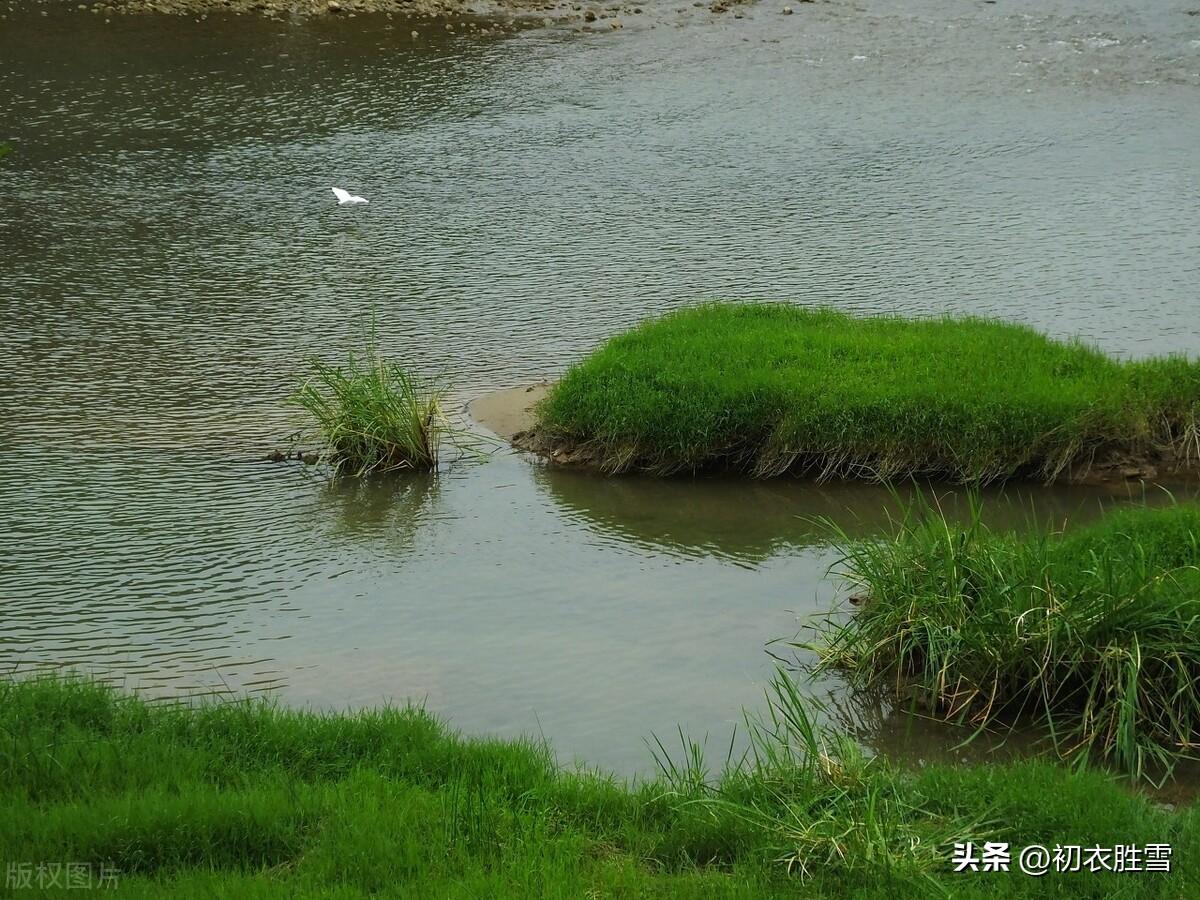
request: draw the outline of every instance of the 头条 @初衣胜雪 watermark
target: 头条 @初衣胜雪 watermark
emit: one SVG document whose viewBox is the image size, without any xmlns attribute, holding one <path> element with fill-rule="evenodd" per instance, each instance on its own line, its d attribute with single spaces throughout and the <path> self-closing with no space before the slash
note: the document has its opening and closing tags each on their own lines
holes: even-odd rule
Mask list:
<svg viewBox="0 0 1200 900">
<path fill-rule="evenodd" d="M 1170 844 L 1121 844 L 1109 846 L 1055 845 L 1051 848 L 1032 843 L 1015 852 L 1015 865 L 1024 874 L 1039 877 L 1052 871 L 1059 873 L 1084 872 L 1171 872 L 1172 848 Z M 979 846 L 972 842 L 955 843 L 951 862 L 955 872 L 1009 872 L 1014 863 L 1014 852 L 1008 842 L 985 842 Z"/>
</svg>

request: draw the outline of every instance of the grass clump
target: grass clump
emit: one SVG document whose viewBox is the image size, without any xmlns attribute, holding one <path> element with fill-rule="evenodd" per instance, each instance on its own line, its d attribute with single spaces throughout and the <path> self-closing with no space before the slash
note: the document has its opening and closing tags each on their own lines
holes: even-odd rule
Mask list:
<svg viewBox="0 0 1200 900">
<path fill-rule="evenodd" d="M 919 773 L 903 773 L 863 756 L 851 742 L 818 729 L 792 683 L 779 676 L 768 715 L 751 720 L 752 753 L 710 778 L 699 750 L 692 746 L 675 762 L 663 752 L 661 777 L 631 786 L 593 774 L 561 771 L 542 743 L 461 738 L 420 709 L 387 709 L 348 714 L 316 714 L 253 701 L 195 706 L 152 705 L 90 682 L 43 678 L 0 682 L 0 860 L 36 862 L 69 860 L 116 872 L 122 896 L 552 897 L 973 896 L 1109 896 L 1190 896 L 1200 887 L 1200 872 L 1184 862 L 1200 851 L 1200 823 L 1193 812 L 1168 813 L 1119 788 L 1103 775 L 1036 762 L 973 769 L 933 766 Z M 984 839 L 1028 843 L 1172 843 L 1179 866 L 1171 875 L 1063 874 L 1035 880 L 1014 872 L 954 874 L 950 863 L 952 841 Z"/>
<path fill-rule="evenodd" d="M 1020 534 L 991 531 L 976 513 L 966 525 L 954 525 L 928 506 L 915 506 L 890 537 L 865 542 L 840 535 L 841 569 L 865 596 L 852 618 L 825 626 L 822 666 L 843 668 L 858 687 L 894 689 L 921 699 L 942 717 L 996 729 L 1031 721 L 1046 728 L 1059 754 L 1109 760 L 1138 777 L 1168 771 L 1179 758 L 1194 756 L 1200 737 L 1200 505 L 1183 504 L 1159 508 L 1133 508 L 1109 513 L 1096 523 L 1058 534 Z"/>
<path fill-rule="evenodd" d="M 1173 464 L 1200 461 L 1200 365 L 1177 357 L 1122 363 L 1079 343 L 1059 343 L 1023 326 L 979 319 L 856 318 L 828 309 L 807 309 L 787 305 L 713 303 L 672 313 L 614 338 L 568 372 L 540 406 L 532 443 L 552 452 L 572 449 L 611 472 L 640 470 L 661 474 L 725 467 L 765 478 L 790 471 L 881 480 L 916 474 L 985 482 L 1018 475 L 1050 480 L 1065 473 L 1080 475 L 1094 459 L 1125 455 Z"/>
<path fill-rule="evenodd" d="M 310 373 L 292 398 L 308 414 L 321 447 L 320 461 L 330 466 L 335 473 L 359 476 L 404 470 L 429 470 L 437 468 L 439 440 L 449 427 L 441 408 L 442 391 L 424 388 L 403 366 L 384 360 L 373 347 L 364 353 L 351 353 L 346 366 L 337 366 L 313 359 Z"/>
</svg>

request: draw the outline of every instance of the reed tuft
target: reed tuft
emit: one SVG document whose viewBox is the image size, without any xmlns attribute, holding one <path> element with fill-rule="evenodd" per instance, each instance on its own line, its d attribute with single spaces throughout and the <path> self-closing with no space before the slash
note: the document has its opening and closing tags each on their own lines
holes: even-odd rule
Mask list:
<svg viewBox="0 0 1200 900">
<path fill-rule="evenodd" d="M 449 428 L 441 407 L 442 391 L 421 385 L 402 365 L 384 360 L 373 347 L 362 353 L 351 353 L 345 366 L 336 366 L 314 358 L 310 373 L 293 396 L 293 401 L 307 412 L 321 446 L 320 459 L 336 473 L 358 476 L 407 470 L 420 471 L 437 468 L 439 440 Z"/>
<path fill-rule="evenodd" d="M 1200 738 L 1200 506 L 1191 504 L 1112 511 L 1098 522 L 1057 534 L 996 532 L 981 522 L 978 502 L 969 524 L 954 525 L 928 504 L 916 504 L 886 539 L 853 540 L 830 522 L 841 556 L 839 567 L 862 597 L 852 617 L 825 624 L 821 642 L 808 645 L 822 656 L 817 670 L 838 668 L 859 688 L 880 688 L 918 699 L 939 717 L 993 729 L 1031 722 L 1044 728 L 1059 755 L 1109 761 L 1138 778 L 1168 773 L 1179 759 L 1195 757 Z"/>
</svg>

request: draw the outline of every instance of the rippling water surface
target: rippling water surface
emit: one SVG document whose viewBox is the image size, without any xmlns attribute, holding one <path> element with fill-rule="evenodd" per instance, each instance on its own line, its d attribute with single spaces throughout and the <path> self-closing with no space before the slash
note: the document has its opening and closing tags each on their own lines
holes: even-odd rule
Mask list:
<svg viewBox="0 0 1200 900">
<path fill-rule="evenodd" d="M 867 2 L 802 5 L 788 18 L 763 5 L 734 21 L 660 5 L 616 35 L 586 36 L 556 29 L 492 38 L 410 38 L 410 24 L 371 16 L 339 21 L 188 20 L 13 12 L 0 22 L 0 134 L 18 149 L 0 164 L 0 604 L 0 663 L 83 666 L 148 691 L 273 691 L 289 702 L 340 707 L 416 698 L 470 731 L 546 733 L 564 755 L 626 770 L 645 766 L 642 736 L 675 728 L 720 735 L 758 695 L 772 662 L 762 647 L 830 604 L 836 587 L 822 576 L 832 559 L 804 515 L 825 514 L 867 531 L 879 524 L 887 497 L 868 488 L 608 480 L 541 469 L 503 450 L 486 463 L 454 462 L 437 477 L 346 487 L 259 458 L 297 425 L 285 399 L 309 354 L 336 360 L 372 324 L 384 350 L 453 385 L 457 404 L 483 392 L 552 376 L 600 340 L 648 315 L 703 298 L 779 298 L 869 312 L 971 312 L 1017 319 L 1061 336 L 1080 335 L 1121 356 L 1196 350 L 1200 304 L 1200 20 L 1185 3 Z M 997 502 L 1004 515 L 1093 513 L 1103 499 L 1084 491 L 1053 491 Z M 330 184 L 369 196 L 367 208 L 335 208 Z"/>
</svg>

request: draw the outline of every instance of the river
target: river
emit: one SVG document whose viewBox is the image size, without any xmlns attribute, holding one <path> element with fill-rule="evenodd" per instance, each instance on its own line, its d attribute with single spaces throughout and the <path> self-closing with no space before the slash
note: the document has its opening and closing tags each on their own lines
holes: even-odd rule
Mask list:
<svg viewBox="0 0 1200 900">
<path fill-rule="evenodd" d="M 336 361 L 372 327 L 382 350 L 450 386 L 456 412 L 481 393 L 553 377 L 608 335 L 661 311 L 707 298 L 771 298 L 864 312 L 973 313 L 1013 319 L 1126 356 L 1195 351 L 1200 327 L 1200 25 L 1194 2 L 860 1 L 747 7 L 741 20 L 661 3 L 617 33 L 585 36 L 557 26 L 498 37 L 410 36 L 411 24 L 378 16 L 271 21 L 250 17 L 105 17 L 62 7 L 9 7 L 0 23 L 0 136 L 16 148 L 0 165 L 0 665 L 22 672 L 45 666 L 77 667 L 151 693 L 269 693 L 288 703 L 335 709 L 415 699 L 470 733 L 546 735 L 563 757 L 630 773 L 650 765 L 643 738 L 682 729 L 720 745 L 773 671 L 767 641 L 790 637 L 835 600 L 831 552 L 808 516 L 822 514 L 867 532 L 882 523 L 888 495 L 864 486 L 613 479 L 549 470 L 499 447 L 485 461 L 451 460 L 436 477 L 336 486 L 299 467 L 262 461 L 299 423 L 286 399 L 311 354 Z M 1003 515 L 1090 516 L 1107 500 L 1094 491 L 1021 488 L 994 502 Z M 367 208 L 336 208 L 330 185 L 369 197 Z"/>
</svg>

